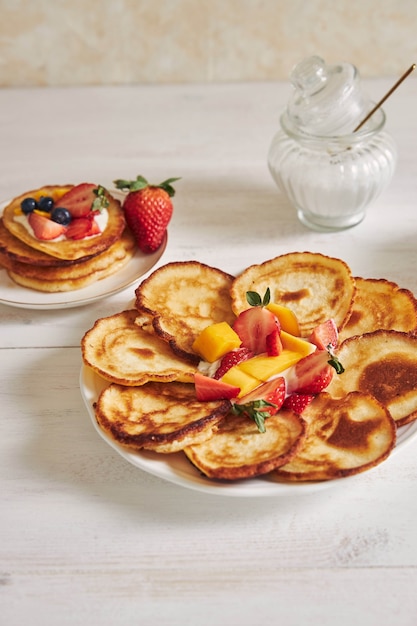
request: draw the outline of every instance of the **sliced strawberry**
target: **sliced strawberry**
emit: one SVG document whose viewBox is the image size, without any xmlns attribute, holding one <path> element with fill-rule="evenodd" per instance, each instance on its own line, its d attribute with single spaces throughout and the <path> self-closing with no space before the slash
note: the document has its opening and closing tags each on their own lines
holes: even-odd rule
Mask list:
<svg viewBox="0 0 417 626">
<path fill-rule="evenodd" d="M 283 377 L 279 377 L 261 385 L 246 395 L 239 399 L 239 403 L 234 403 L 233 408 L 233 412 L 237 414 L 244 414 L 254 420 L 257 425 L 260 432 L 265 432 L 265 419 L 270 416 L 275 415 L 283 405 L 286 394 L 286 382 Z"/>
<path fill-rule="evenodd" d="M 280 330 L 278 320 L 272 312 L 261 306 L 255 306 L 240 313 L 233 325 L 233 328 L 242 341 L 242 345 L 255 354 L 265 353 L 267 349 L 266 344 L 266 337 L 276 329 Z"/>
<path fill-rule="evenodd" d="M 268 356 L 278 356 L 282 351 L 283 347 L 280 336 L 280 332 L 277 327 L 270 333 L 266 337 L 266 351 Z"/>
<path fill-rule="evenodd" d="M 213 377 L 215 379 L 219 379 L 232 367 L 244 361 L 253 356 L 253 354 L 248 348 L 242 347 L 231 351 L 224 355 L 220 362 L 220 364 Z"/>
<path fill-rule="evenodd" d="M 28 221 L 34 232 L 35 237 L 40 240 L 53 240 L 66 232 L 66 226 L 55 222 L 48 217 L 43 216 L 38 213 L 33 212 L 28 215 Z"/>
<path fill-rule="evenodd" d="M 94 219 L 90 219 L 90 217 L 80 217 L 72 220 L 66 231 L 66 237 L 70 239 L 78 240 L 96 234 L 100 233 L 100 230 Z"/>
<path fill-rule="evenodd" d="M 93 204 L 97 198 L 97 194 L 93 192 L 97 189 L 97 185 L 90 183 L 82 183 L 75 186 L 62 196 L 57 203 L 60 207 L 67 208 L 73 218 L 77 218 L 85 216 L 91 211 Z"/>
<path fill-rule="evenodd" d="M 227 384 L 223 382 L 204 375 L 197 372 L 194 377 L 195 387 L 197 399 L 200 401 L 206 401 L 236 398 L 240 391 L 240 388 Z"/>
<path fill-rule="evenodd" d="M 315 398 L 315 394 L 297 393 L 293 393 L 284 400 L 283 407 L 284 408 L 291 410 L 296 414 L 300 415 L 304 410 L 311 402 Z"/>
<path fill-rule="evenodd" d="M 99 225 L 93 217 L 90 221 L 91 222 L 89 236 L 96 235 L 101 233 L 101 230 Z"/>
<path fill-rule="evenodd" d="M 327 320 L 327 321 L 320 324 L 314 328 L 308 340 L 309 342 L 314 344 L 321 350 L 327 350 L 336 348 L 338 343 L 338 330 L 335 321 L 332 319 Z"/>
<path fill-rule="evenodd" d="M 299 360 L 289 373 L 287 379 L 289 395 L 294 392 L 308 394 L 317 394 L 328 386 L 332 379 L 334 370 L 330 363 L 331 357 L 326 350 L 316 350 L 315 352 Z"/>
</svg>

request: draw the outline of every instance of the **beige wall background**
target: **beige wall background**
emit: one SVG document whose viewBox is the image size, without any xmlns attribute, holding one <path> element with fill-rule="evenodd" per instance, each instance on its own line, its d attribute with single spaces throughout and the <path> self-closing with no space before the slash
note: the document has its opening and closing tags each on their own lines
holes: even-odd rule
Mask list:
<svg viewBox="0 0 417 626">
<path fill-rule="evenodd" d="M 286 80 L 294 64 L 310 54 L 318 54 L 330 63 L 347 61 L 355 64 L 363 77 L 400 76 L 417 58 L 417 0 L 0 0 L 0 86 L 38 86 L 158 83 Z"/>
</svg>

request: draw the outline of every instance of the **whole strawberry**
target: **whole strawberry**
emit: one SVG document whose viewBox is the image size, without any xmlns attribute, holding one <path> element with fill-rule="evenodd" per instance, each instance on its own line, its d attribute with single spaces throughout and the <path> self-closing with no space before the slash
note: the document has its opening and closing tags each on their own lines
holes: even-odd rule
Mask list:
<svg viewBox="0 0 417 626">
<path fill-rule="evenodd" d="M 158 185 L 150 185 L 144 177 L 139 175 L 135 180 L 131 181 L 119 179 L 114 181 L 116 188 L 128 191 L 123 204 L 123 208 L 127 223 L 134 235 L 138 246 L 144 253 L 152 253 L 160 247 L 164 238 L 173 210 L 171 198 L 176 193 L 171 184 L 180 178 L 174 178 L 168 179 Z"/>
</svg>

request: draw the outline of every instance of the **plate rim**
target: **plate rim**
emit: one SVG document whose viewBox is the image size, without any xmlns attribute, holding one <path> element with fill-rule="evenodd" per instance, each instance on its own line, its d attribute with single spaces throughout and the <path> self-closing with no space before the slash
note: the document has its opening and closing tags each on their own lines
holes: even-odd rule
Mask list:
<svg viewBox="0 0 417 626">
<path fill-rule="evenodd" d="M 0 304 L 17 308 L 33 310 L 54 310 L 81 307 L 114 295 L 128 288 L 154 268 L 165 252 L 168 242 L 168 233 L 166 232 L 161 245 L 153 254 L 146 254 L 137 249 L 135 253 L 125 266 L 113 274 L 81 289 L 64 292 L 49 293 L 33 290 L 13 282 L 5 268 L 1 267 L 0 280 Z M 4 297 L 4 293 L 9 289 L 24 294 L 28 293 L 28 299 L 15 299 Z M 0 201 L 0 218 L 5 207 L 12 199 Z M 87 295 L 90 288 L 97 285 L 102 289 L 93 295 Z M 110 194 L 117 196 L 124 196 L 121 192 L 109 189 Z M 126 278 L 116 285 L 117 276 L 123 276 L 126 272 Z M 140 269 L 139 263 L 147 261 L 145 269 Z M 44 300 L 38 302 L 33 294 Z M 132 262 L 136 264 L 132 268 Z M 31 293 L 34 299 L 30 299 Z M 8 282 L 12 285 L 10 288 Z"/>
<path fill-rule="evenodd" d="M 133 452 L 127 451 L 109 437 L 100 427 L 95 418 L 93 404 L 97 398 L 99 390 L 111 383 L 103 378 L 83 362 L 80 373 L 79 382 L 81 395 L 94 428 L 100 437 L 125 460 L 136 468 L 161 479 L 192 490 L 220 496 L 235 497 L 288 497 L 313 494 L 324 490 L 361 477 L 364 473 L 353 475 L 338 479 L 305 483 L 288 483 L 268 481 L 266 477 L 260 477 L 229 483 L 218 483 L 205 477 L 189 464 L 191 477 L 185 477 L 182 472 L 174 472 L 170 464 L 170 460 L 179 458 L 180 452 L 170 455 L 160 455 L 150 452 Z M 389 457 L 417 437 L 417 420 L 400 428 L 401 432 Z M 187 465 L 187 460 L 182 456 L 183 465 Z"/>
</svg>

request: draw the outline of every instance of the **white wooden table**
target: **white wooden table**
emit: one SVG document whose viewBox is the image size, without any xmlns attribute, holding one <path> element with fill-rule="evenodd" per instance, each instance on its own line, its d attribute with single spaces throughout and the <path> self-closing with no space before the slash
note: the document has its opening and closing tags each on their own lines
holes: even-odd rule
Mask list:
<svg viewBox="0 0 417 626">
<path fill-rule="evenodd" d="M 89 419 L 79 391 L 80 339 L 97 318 L 123 310 L 133 302 L 133 287 L 85 307 L 54 310 L 28 310 L 0 304 L 0 501 L 0 622 L 6 626 L 106 625 L 262 625 L 415 626 L 417 619 L 417 440 L 374 470 L 314 494 L 275 498 L 219 497 L 180 487 L 150 475 L 128 464 L 97 435 Z M 417 120 L 416 116 L 417 82 L 413 76 L 385 103 L 389 129 L 397 141 L 400 158 L 390 188 L 376 202 L 361 225 L 336 235 L 306 231 L 275 187 L 266 166 L 267 151 L 289 93 L 289 84 L 257 84 L 0 90 L 0 195 L 5 200 L 43 184 L 91 181 L 109 185 L 115 178 L 145 175 L 154 182 L 180 175 L 167 248 L 160 262 L 197 259 L 233 273 L 284 252 L 310 250 L 344 258 L 357 276 L 389 278 L 417 293 Z M 371 96 L 378 100 L 393 83 L 396 78 L 366 83 Z"/>
</svg>

